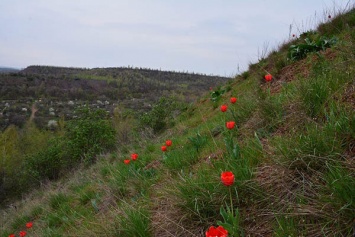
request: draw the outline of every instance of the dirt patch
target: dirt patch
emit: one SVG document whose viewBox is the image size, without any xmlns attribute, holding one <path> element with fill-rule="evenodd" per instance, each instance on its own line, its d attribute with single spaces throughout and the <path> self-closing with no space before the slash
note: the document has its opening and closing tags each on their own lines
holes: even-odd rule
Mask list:
<svg viewBox="0 0 355 237">
<path fill-rule="evenodd" d="M 116 201 L 116 199 L 113 194 L 109 193 L 108 193 L 101 199 L 98 205 L 98 209 L 100 212 L 101 213 L 108 213 L 112 208 L 117 206 Z"/>
<path fill-rule="evenodd" d="M 153 236 L 160 237 L 187 237 L 185 236 L 197 237 L 202 236 L 203 231 L 193 226 L 193 222 L 187 225 L 188 221 L 184 215 L 181 211 L 175 204 L 180 202 L 177 197 L 173 195 L 168 191 L 166 189 L 171 181 L 172 180 L 165 179 L 164 181 L 153 187 L 152 191 L 151 200 L 152 205 L 151 210 L 151 224 L 154 228 L 153 229 Z"/>
<path fill-rule="evenodd" d="M 304 59 L 299 61 L 298 61 L 282 68 L 278 74 L 274 76 L 273 81 L 269 84 L 271 94 L 272 93 L 278 93 L 282 90 L 283 86 L 286 82 L 289 82 L 299 78 L 305 78 L 309 76 L 310 72 L 311 64 L 310 64 L 308 59 Z"/>
<path fill-rule="evenodd" d="M 348 149 L 345 153 L 345 162 L 347 166 L 350 170 L 355 171 L 355 141 L 351 141 L 353 142 L 350 142 Z"/>
<path fill-rule="evenodd" d="M 218 160 L 222 160 L 223 158 L 223 150 L 217 150 L 216 152 L 212 153 L 209 155 L 203 158 L 203 159 L 205 162 L 206 163 L 210 164 L 214 161 Z"/>
<path fill-rule="evenodd" d="M 161 162 L 159 160 L 155 160 L 147 164 L 144 168 L 144 170 L 154 169 L 158 169 L 161 165 Z"/>
<path fill-rule="evenodd" d="M 267 218 L 270 220 L 265 220 L 261 222 L 259 219 L 252 219 L 245 221 L 244 222 L 244 226 L 245 236 L 264 237 L 269 237 L 273 236 L 272 223 L 272 218 Z M 250 210 L 249 209 L 250 213 L 255 213 L 255 211 L 254 210 Z"/>
<path fill-rule="evenodd" d="M 254 112 L 253 114 L 246 122 L 242 123 L 240 128 L 239 131 L 241 135 L 241 139 L 248 137 L 250 137 L 254 135 L 255 129 L 256 128 L 260 127 L 260 124 L 263 123 L 263 119 L 261 117 L 258 112 Z"/>
<path fill-rule="evenodd" d="M 284 136 L 284 135 L 292 133 L 299 130 L 303 128 L 305 123 L 308 122 L 312 122 L 312 119 L 309 118 L 302 108 L 302 105 L 299 103 L 290 103 L 285 109 L 285 113 L 284 118 L 282 123 L 273 134 L 275 136 Z"/>
<path fill-rule="evenodd" d="M 290 170 L 278 165 L 272 165 L 264 166 L 259 168 L 256 173 L 256 180 L 260 185 L 262 187 L 266 190 L 273 190 L 269 192 L 272 193 L 277 194 L 278 197 L 283 200 L 288 200 L 292 199 L 291 195 L 294 188 L 294 183 L 297 181 L 294 181 L 294 176 Z"/>
<path fill-rule="evenodd" d="M 293 181 L 294 176 L 291 171 L 279 165 L 272 164 L 257 168 L 255 175 L 255 180 L 263 190 L 267 190 L 267 193 L 263 193 L 263 198 L 252 204 L 244 214 L 245 219 L 243 224 L 246 236 L 262 236 L 264 237 L 273 236 L 273 230 L 275 223 L 275 217 L 279 214 L 286 211 L 288 202 L 294 198 L 293 189 L 295 189 L 295 181 Z"/>
<path fill-rule="evenodd" d="M 303 59 L 295 62 L 282 68 L 279 73 L 275 75 L 271 83 L 263 83 L 261 87 L 264 89 L 268 89 L 269 87 L 271 93 L 279 93 L 283 87 L 283 83 L 284 84 L 299 78 L 305 78 L 309 77 L 312 66 L 314 62 L 319 60 L 320 56 L 325 58 L 331 61 L 335 59 L 338 55 L 336 51 L 330 48 L 329 48 L 324 51 L 319 52 L 319 55 L 313 53 L 311 60 L 308 58 Z M 273 69 L 268 69 L 271 71 Z"/>
<path fill-rule="evenodd" d="M 342 102 L 346 103 L 348 105 L 354 110 L 355 110 L 355 82 L 351 84 L 345 89 L 345 91 L 343 95 Z"/>
</svg>

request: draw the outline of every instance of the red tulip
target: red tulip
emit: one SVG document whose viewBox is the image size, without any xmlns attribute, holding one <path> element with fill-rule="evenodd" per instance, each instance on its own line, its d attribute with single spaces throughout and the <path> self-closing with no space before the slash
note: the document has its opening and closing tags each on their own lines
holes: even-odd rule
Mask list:
<svg viewBox="0 0 355 237">
<path fill-rule="evenodd" d="M 20 231 L 19 234 L 20 237 L 25 237 L 27 233 L 24 231 Z"/>
<path fill-rule="evenodd" d="M 233 185 L 235 178 L 233 173 L 229 171 L 225 171 L 227 172 L 222 172 L 221 175 L 221 181 L 225 186 L 229 186 Z"/>
<path fill-rule="evenodd" d="M 129 164 L 130 162 L 130 160 L 129 159 L 125 159 L 124 162 L 125 164 Z"/>
<path fill-rule="evenodd" d="M 171 146 L 172 145 L 172 141 L 170 140 L 166 140 L 166 146 Z"/>
<path fill-rule="evenodd" d="M 161 146 L 161 150 L 164 152 L 167 151 L 167 146 Z"/>
<path fill-rule="evenodd" d="M 268 74 L 264 76 L 265 80 L 268 82 L 272 80 L 272 75 L 270 74 Z"/>
<path fill-rule="evenodd" d="M 227 129 L 231 130 L 232 129 L 235 127 L 235 122 L 233 121 L 228 121 L 230 122 L 226 122 L 226 125 Z"/>
<path fill-rule="evenodd" d="M 221 226 L 219 226 L 216 228 L 213 226 L 211 226 L 206 233 L 206 237 L 227 237 L 228 235 L 228 231 L 226 230 Z"/>
<path fill-rule="evenodd" d="M 134 153 L 132 155 L 131 153 L 131 158 L 132 160 L 136 160 L 138 158 L 138 154 Z"/>
<path fill-rule="evenodd" d="M 236 103 L 237 99 L 236 97 L 232 97 L 231 96 L 230 101 L 232 104 Z"/>
<path fill-rule="evenodd" d="M 11 234 L 7 237 L 15 237 L 15 234 Z"/>
<path fill-rule="evenodd" d="M 27 224 L 26 222 L 26 226 L 28 229 L 32 228 L 33 224 L 32 222 L 28 222 Z"/>
<path fill-rule="evenodd" d="M 226 106 L 228 105 L 222 105 L 220 108 L 220 109 L 222 112 L 226 112 L 228 107 Z"/>
</svg>

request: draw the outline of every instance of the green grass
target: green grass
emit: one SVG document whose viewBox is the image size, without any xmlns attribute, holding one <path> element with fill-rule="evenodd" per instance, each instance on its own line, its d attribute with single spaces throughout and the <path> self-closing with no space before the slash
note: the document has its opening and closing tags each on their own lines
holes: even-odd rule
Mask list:
<svg viewBox="0 0 355 237">
<path fill-rule="evenodd" d="M 131 205 L 127 204 L 122 211 L 123 214 L 116 217 L 117 221 L 117 226 L 114 232 L 114 236 L 140 237 L 147 237 L 152 236 L 151 231 L 149 216 L 149 212 L 145 209 L 141 208 L 135 208 Z"/>
<path fill-rule="evenodd" d="M 177 190 L 172 191 L 180 198 L 181 202 L 177 205 L 183 209 L 186 214 L 190 216 L 190 220 L 199 223 L 197 222 L 207 223 L 213 221 L 214 217 L 218 215 L 220 207 L 224 204 L 228 197 L 228 189 L 221 184 L 219 180 L 220 172 L 216 172 L 216 170 L 208 169 L 201 169 L 194 173 L 180 173 L 180 180 L 177 186 Z M 213 173 L 214 175 L 210 175 Z"/>
<path fill-rule="evenodd" d="M 179 171 L 194 164 L 198 161 L 198 154 L 196 149 L 189 144 L 188 144 L 182 149 L 170 151 L 164 155 L 164 159 L 163 162 L 165 166 L 169 169 L 177 171 Z"/>
<path fill-rule="evenodd" d="M 329 170 L 326 174 L 325 177 L 327 184 L 328 191 L 332 194 L 331 197 L 330 202 L 337 210 L 337 212 L 342 221 L 345 221 L 343 224 L 349 224 L 351 223 L 346 223 L 346 220 L 350 221 L 355 218 L 355 215 L 353 211 L 355 208 L 355 177 L 352 171 L 347 169 L 340 163 L 333 165 L 329 165 Z"/>
<path fill-rule="evenodd" d="M 276 222 L 274 225 L 274 235 L 278 237 L 291 236 L 300 236 L 301 232 L 298 228 L 297 225 L 297 221 L 292 217 L 283 217 L 283 216 L 279 218 L 276 217 Z"/>
</svg>

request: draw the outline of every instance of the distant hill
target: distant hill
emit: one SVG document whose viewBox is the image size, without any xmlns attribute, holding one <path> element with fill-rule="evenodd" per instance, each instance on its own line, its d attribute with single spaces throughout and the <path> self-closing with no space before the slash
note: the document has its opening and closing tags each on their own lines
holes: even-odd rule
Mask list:
<svg viewBox="0 0 355 237">
<path fill-rule="evenodd" d="M 147 69 L 129 68 L 95 68 L 91 69 L 45 66 L 30 66 L 20 71 L 6 74 L 0 74 L 0 112 L 2 111 L 0 118 L 0 130 L 11 124 L 20 126 L 29 118 L 31 105 L 35 102 L 39 108 L 37 119 L 38 125 L 44 126 L 51 119 L 55 119 L 61 116 L 70 119 L 73 115 L 75 108 L 86 103 L 95 108 L 104 108 L 111 113 L 116 106 L 142 111 L 148 111 L 155 102 L 162 96 L 166 97 L 173 96 L 184 102 L 191 102 L 210 89 L 228 81 L 231 78 L 190 73 L 185 73 Z"/>
<path fill-rule="evenodd" d="M 5 73 L 16 72 L 21 71 L 19 69 L 7 67 L 0 67 L 0 73 Z"/>
</svg>

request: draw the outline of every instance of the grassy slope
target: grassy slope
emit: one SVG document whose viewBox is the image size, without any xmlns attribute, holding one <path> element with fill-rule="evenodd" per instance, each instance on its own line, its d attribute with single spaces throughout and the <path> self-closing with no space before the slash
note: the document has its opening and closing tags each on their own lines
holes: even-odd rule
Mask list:
<svg viewBox="0 0 355 237">
<path fill-rule="evenodd" d="M 285 60 L 287 45 L 251 67 L 249 71 L 225 86 L 227 92 L 214 104 L 207 95 L 189 108 L 187 112 L 178 118 L 175 125 L 154 140 L 141 140 L 136 137 L 136 142 L 125 149 L 139 154 L 138 160 L 128 165 L 123 165 L 123 159 L 129 158 L 129 153 L 118 152 L 104 156 L 94 167 L 75 172 L 59 182 L 44 185 L 42 189 L 25 196 L 11 208 L 4 210 L 0 218 L 2 225 L 1 237 L 22 230 L 26 221 L 34 221 L 34 227 L 28 231 L 29 236 L 203 236 L 207 228 L 223 219 L 218 210 L 229 202 L 231 195 L 234 208 L 239 208 L 238 233 L 253 236 L 351 236 L 355 215 L 355 180 L 354 173 L 355 119 L 354 86 L 355 15 L 355 11 L 336 17 L 328 24 L 320 25 L 317 35 L 337 36 L 339 40 L 336 46 L 318 54 L 310 54 L 305 59 L 292 63 Z M 236 182 L 229 190 L 220 183 L 221 171 L 231 170 L 236 175 Z M 231 137 L 241 150 L 234 154 L 226 145 L 224 140 Z M 173 145 L 165 155 L 161 152 L 160 147 L 166 139 L 173 139 Z M 236 120 L 237 126 L 236 130 L 228 131 L 223 124 L 229 120 Z M 271 72 L 275 78 L 269 85 L 261 80 L 266 72 Z M 220 104 L 228 104 L 229 110 L 226 114 L 219 111 Z M 237 96 L 237 104 L 229 104 L 230 96 Z M 294 43 L 300 43 L 304 39 L 296 39 Z"/>
</svg>

